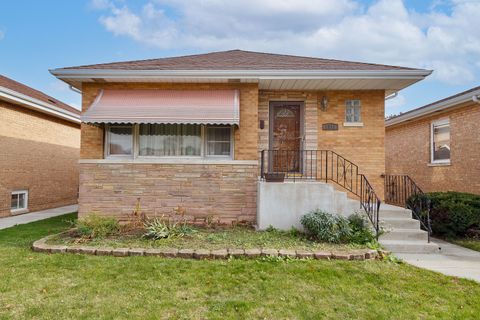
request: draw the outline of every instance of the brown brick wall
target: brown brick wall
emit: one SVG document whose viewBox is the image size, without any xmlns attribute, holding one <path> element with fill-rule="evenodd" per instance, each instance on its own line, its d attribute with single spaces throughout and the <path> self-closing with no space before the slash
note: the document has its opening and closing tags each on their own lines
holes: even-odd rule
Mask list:
<svg viewBox="0 0 480 320">
<path fill-rule="evenodd" d="M 78 181 L 78 166 L 80 133 L 79 126 L 23 107 L 0 101 L 0 216 L 10 216 L 10 200 L 12 191 L 27 189 L 29 193 L 29 210 L 33 211 L 77 203 Z"/>
<path fill-rule="evenodd" d="M 83 216 L 92 212 L 96 212 L 117 217 L 122 219 L 134 209 L 139 197 L 141 210 L 149 216 L 171 215 L 179 207 L 185 208 L 187 219 L 202 223 L 207 219 L 219 220 L 223 223 L 228 224 L 235 222 L 254 222 L 256 215 L 257 165 L 241 164 L 158 164 L 89 164 L 82 163 L 80 167 L 80 204 L 79 215 Z"/>
<path fill-rule="evenodd" d="M 258 88 L 256 84 L 196 84 L 174 83 L 110 83 L 106 84 L 92 83 L 84 83 L 82 90 L 82 110 L 85 112 L 93 102 L 99 93 L 101 89 L 156 89 L 191 90 L 240 89 L 240 125 L 235 134 L 234 152 L 236 160 L 254 160 L 258 158 L 257 147 L 258 109 Z M 81 159 L 102 159 L 104 156 L 103 145 L 104 135 L 102 127 L 82 124 L 81 155 Z"/>
<path fill-rule="evenodd" d="M 304 91 L 259 91 L 259 120 L 265 120 L 265 128 L 259 131 L 259 150 L 268 149 L 269 121 L 268 105 L 270 101 L 280 101 L 284 100 L 299 101 L 305 101 L 305 149 L 324 149 L 334 151 L 358 165 L 360 173 L 364 173 L 373 186 L 378 196 L 383 199 L 384 181 L 381 176 L 385 171 L 385 150 L 384 141 L 385 137 L 384 122 L 384 91 L 328 91 L 324 92 Z M 351 99 L 361 99 L 361 116 L 364 127 L 344 127 L 345 111 L 345 101 Z M 323 96 L 327 96 L 329 100 L 329 105 L 326 112 L 319 110 L 318 102 Z M 323 123 L 338 123 L 338 131 L 325 131 L 321 129 Z"/>
<path fill-rule="evenodd" d="M 459 108 L 406 123 L 386 128 L 386 169 L 388 174 L 408 174 L 425 192 L 436 191 L 456 191 L 480 194 L 480 154 L 478 146 L 480 142 L 480 105 L 471 103 Z M 448 117 L 450 121 L 451 155 L 450 165 L 440 165 L 434 166 L 430 165 L 430 126 L 432 122 Z"/>
</svg>

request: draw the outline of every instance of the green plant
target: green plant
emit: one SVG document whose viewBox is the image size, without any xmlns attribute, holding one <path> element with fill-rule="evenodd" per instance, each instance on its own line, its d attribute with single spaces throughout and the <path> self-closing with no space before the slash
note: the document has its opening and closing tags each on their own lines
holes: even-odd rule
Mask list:
<svg viewBox="0 0 480 320">
<path fill-rule="evenodd" d="M 426 203 L 431 202 L 431 209 L 430 216 L 432 229 L 433 233 L 439 236 L 450 237 L 462 237 L 472 233 L 476 233 L 480 228 L 480 196 L 472 194 L 456 192 L 435 192 L 421 195 L 415 195 L 408 199 L 409 206 L 417 205 L 421 203 L 423 208 L 427 207 Z M 426 210 L 420 213 L 423 218 L 425 218 Z"/>
<path fill-rule="evenodd" d="M 103 238 L 110 235 L 116 234 L 120 230 L 118 220 L 112 217 L 106 217 L 100 216 L 94 213 L 91 213 L 85 217 L 78 219 L 76 223 L 77 231 L 81 236 L 91 238 Z"/>
<path fill-rule="evenodd" d="M 183 237 L 196 231 L 193 228 L 186 224 L 186 222 L 184 219 L 183 223 L 173 222 L 167 219 L 163 219 L 163 215 L 161 219 L 155 218 L 150 221 L 146 221 L 144 224 L 146 231 L 143 236 L 144 238 L 158 240 L 163 238 L 176 237 Z"/>
<path fill-rule="evenodd" d="M 349 216 L 348 219 L 351 230 L 351 234 L 348 242 L 359 244 L 373 244 L 377 241 L 375 235 L 372 231 L 369 224 L 366 220 L 364 216 L 358 213 L 356 213 Z"/>
<path fill-rule="evenodd" d="M 351 228 L 347 219 L 339 215 L 333 214 L 323 211 L 317 209 L 308 213 L 301 218 L 301 223 L 305 229 L 308 235 L 319 241 L 334 243 L 348 242 L 351 235 Z"/>
</svg>

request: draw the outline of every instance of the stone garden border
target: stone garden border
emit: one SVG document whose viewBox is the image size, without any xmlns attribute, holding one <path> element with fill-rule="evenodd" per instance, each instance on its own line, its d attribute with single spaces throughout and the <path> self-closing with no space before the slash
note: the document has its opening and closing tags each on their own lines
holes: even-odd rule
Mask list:
<svg viewBox="0 0 480 320">
<path fill-rule="evenodd" d="M 339 253 L 322 251 L 315 251 L 284 249 L 219 249 L 215 250 L 199 249 L 186 249 L 164 248 L 153 249 L 133 248 L 119 248 L 79 246 L 51 245 L 46 243 L 48 239 L 55 235 L 50 235 L 34 242 L 31 249 L 36 252 L 55 253 L 70 253 L 103 256 L 113 256 L 117 257 L 136 256 L 154 256 L 168 258 L 201 259 L 227 259 L 230 257 L 241 258 L 276 257 L 284 257 L 302 259 L 306 258 L 324 260 L 354 260 L 358 261 L 365 260 L 373 260 L 377 258 L 388 254 L 388 252 L 378 250 L 365 250 L 365 252 L 357 252 L 353 253 L 343 252 Z"/>
</svg>

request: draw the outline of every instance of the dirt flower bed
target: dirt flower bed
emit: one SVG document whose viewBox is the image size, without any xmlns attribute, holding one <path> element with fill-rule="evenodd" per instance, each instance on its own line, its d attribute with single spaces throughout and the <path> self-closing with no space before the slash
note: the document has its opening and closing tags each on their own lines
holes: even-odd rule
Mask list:
<svg viewBox="0 0 480 320">
<path fill-rule="evenodd" d="M 81 245 L 93 247 L 132 248 L 170 248 L 183 249 L 198 248 L 211 250 L 226 249 L 251 249 L 255 248 L 286 249 L 317 251 L 331 251 L 348 252 L 369 248 L 365 245 L 351 244 L 334 244 L 317 242 L 309 239 L 299 232 L 294 230 L 290 231 L 281 231 L 273 229 L 266 231 L 256 231 L 254 228 L 245 226 L 238 226 L 231 228 L 209 228 L 195 227 L 191 233 L 180 236 L 173 236 L 156 240 L 144 238 L 145 229 L 139 228 L 122 232 L 104 237 L 94 238 L 87 238 L 80 236 L 77 230 L 73 229 L 67 232 L 60 234 L 48 239 L 47 243 L 54 245 Z"/>
</svg>

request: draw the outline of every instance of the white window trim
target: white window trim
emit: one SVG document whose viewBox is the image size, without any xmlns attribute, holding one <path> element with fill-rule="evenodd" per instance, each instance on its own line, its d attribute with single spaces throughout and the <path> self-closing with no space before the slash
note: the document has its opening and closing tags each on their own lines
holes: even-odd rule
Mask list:
<svg viewBox="0 0 480 320">
<path fill-rule="evenodd" d="M 135 153 L 136 152 L 135 147 L 136 146 L 135 141 L 136 125 L 122 124 L 106 124 L 105 127 L 105 135 L 104 154 L 104 158 L 133 158 L 133 157 Z M 130 154 L 110 154 L 110 128 L 111 126 L 116 127 L 132 127 L 132 153 Z"/>
<path fill-rule="evenodd" d="M 173 160 L 176 159 L 189 161 L 187 160 L 197 161 L 203 159 L 207 159 L 230 160 L 234 159 L 234 142 L 235 128 L 233 125 L 229 126 L 231 131 L 230 138 L 230 156 L 218 155 L 206 155 L 206 127 L 223 127 L 218 125 L 201 125 L 201 153 L 197 156 L 143 156 L 139 155 L 140 136 L 139 133 L 139 124 L 131 124 L 133 128 L 132 131 L 132 154 L 128 155 L 109 155 L 109 145 L 110 141 L 109 136 L 109 130 L 110 126 L 128 126 L 128 124 L 106 124 L 105 127 L 104 152 L 104 159 L 138 159 L 142 160 L 155 159 L 169 159 Z"/>
<path fill-rule="evenodd" d="M 223 128 L 226 126 L 210 125 L 205 125 L 207 126 L 202 126 L 202 127 L 205 132 L 203 136 L 202 136 L 204 148 L 202 154 L 206 158 L 213 158 L 228 159 L 232 159 L 233 157 L 234 146 L 233 148 L 234 141 L 234 128 L 233 126 L 229 126 L 230 130 L 230 155 L 227 156 L 223 155 L 208 155 L 206 154 L 207 146 L 207 140 L 206 129 L 209 128 Z"/>
<path fill-rule="evenodd" d="M 451 160 L 451 151 L 450 154 L 450 159 L 448 159 L 434 160 L 434 127 L 437 126 L 444 125 L 448 124 L 450 129 L 450 122 L 449 118 L 444 118 L 446 119 L 442 119 L 435 121 L 431 122 L 430 127 L 430 164 L 450 164 Z"/>
<path fill-rule="evenodd" d="M 362 117 L 362 107 L 361 100 L 359 99 L 349 99 L 345 100 L 345 118 L 344 116 L 345 121 L 343 125 L 346 126 L 363 126 Z M 358 121 L 348 121 L 347 116 L 347 108 L 350 107 L 346 104 L 350 101 L 358 101 L 359 117 Z"/>
<path fill-rule="evenodd" d="M 29 197 L 28 190 L 16 190 L 11 192 L 11 196 L 15 195 L 24 194 L 25 194 L 25 196 L 24 207 L 22 208 L 11 209 L 10 212 L 15 213 L 28 211 L 28 203 Z M 10 200 L 11 202 L 11 197 Z"/>
</svg>

